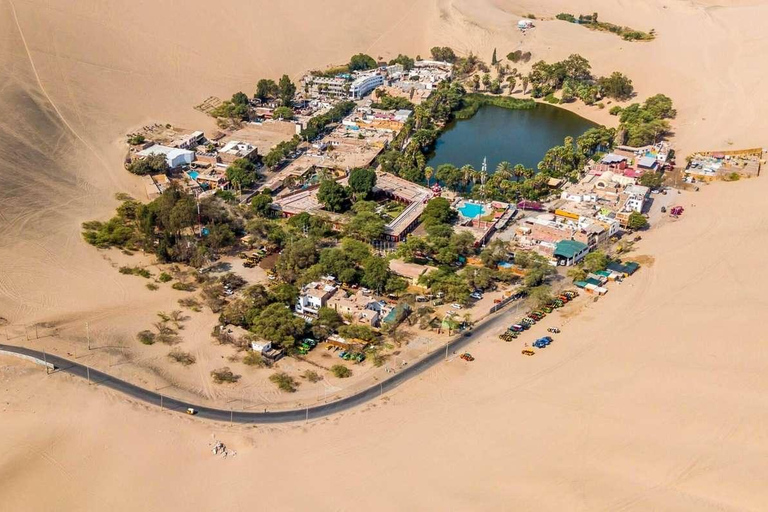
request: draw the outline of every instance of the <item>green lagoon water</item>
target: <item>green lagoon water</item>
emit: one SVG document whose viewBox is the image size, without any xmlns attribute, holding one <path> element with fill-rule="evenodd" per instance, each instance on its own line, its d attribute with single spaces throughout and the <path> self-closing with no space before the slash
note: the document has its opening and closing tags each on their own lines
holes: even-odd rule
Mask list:
<svg viewBox="0 0 768 512">
<path fill-rule="evenodd" d="M 488 105 L 481 107 L 472 118 L 453 122 L 437 140 L 435 149 L 427 164 L 435 168 L 442 164 L 450 163 L 458 167 L 469 164 L 478 170 L 482 168 L 483 157 L 487 158 L 488 171 L 492 173 L 500 162 L 507 161 L 514 165 L 520 163 L 527 167 L 535 168 L 549 148 L 562 144 L 566 136 L 577 137 L 589 129 L 598 125 L 566 110 L 545 104 L 537 104 L 535 108 L 527 110 L 514 110 Z"/>
</svg>

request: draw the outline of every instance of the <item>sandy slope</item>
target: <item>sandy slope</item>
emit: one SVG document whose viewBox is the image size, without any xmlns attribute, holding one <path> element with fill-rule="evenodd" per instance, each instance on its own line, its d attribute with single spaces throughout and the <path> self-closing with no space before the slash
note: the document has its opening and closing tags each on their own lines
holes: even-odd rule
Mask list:
<svg viewBox="0 0 768 512">
<path fill-rule="evenodd" d="M 764 504 L 766 355 L 754 320 L 765 310 L 763 256 L 767 242 L 761 203 L 768 187 L 763 179 L 708 188 L 696 196 L 684 219 L 647 236 L 641 248 L 657 262 L 570 321 L 557 345 L 532 359 L 523 359 L 513 346 L 482 339 L 471 349 L 478 359 L 471 367 L 454 360 L 401 389 L 387 402 L 304 428 L 230 430 L 145 410 L 107 392 L 1 361 L 0 510 L 242 509 L 257 504 L 295 510 L 417 509 L 658 510 L 758 510 Z M 761 146 L 768 136 L 768 105 L 760 96 L 768 38 L 761 22 L 768 14 L 768 2 L 724 0 L 720 2 L 667 1 L 399 0 L 372 2 L 158 2 L 0 0 L 0 315 L 17 325 L 52 320 L 82 346 L 85 320 L 108 342 L 124 343 L 159 310 L 172 310 L 178 294 L 147 291 L 142 280 L 116 273 L 114 255 L 106 256 L 82 244 L 78 226 L 83 220 L 107 217 L 115 206 L 114 191 L 142 192 L 137 182 L 121 169 L 123 133 L 150 120 L 209 129 L 211 123 L 190 107 L 211 94 L 224 97 L 239 88 L 251 93 L 256 79 L 339 62 L 358 50 L 385 57 L 402 52 L 427 54 L 430 45 L 445 44 L 488 57 L 495 46 L 501 55 L 519 47 L 553 60 L 577 51 L 590 59 L 599 74 L 619 69 L 634 78 L 640 97 L 662 91 L 673 97 L 679 109 L 677 143 L 685 149 Z M 525 37 L 511 27 L 523 13 L 595 12 L 606 20 L 660 33 L 651 44 L 631 44 L 558 21 L 543 21 Z M 206 449 L 214 429 L 240 452 L 234 460 L 211 459 Z M 603 119 L 606 111 L 585 110 L 587 116 Z"/>
<path fill-rule="evenodd" d="M 689 208 L 683 218 L 645 236 L 639 250 L 657 259 L 634 277 L 612 288 L 608 296 L 572 317 L 548 320 L 564 326 L 554 345 L 530 359 L 519 355 L 519 345 L 478 339 L 471 349 L 477 360 L 470 365 L 455 358 L 378 402 L 346 415 L 303 425 L 275 428 L 214 425 L 133 405 L 105 390 L 90 388 L 63 375 L 47 376 L 40 369 L 12 370 L 0 359 L 0 383 L 4 392 L 0 441 L 5 460 L 0 466 L 0 492 L 10 510 L 199 509 L 244 509 L 253 505 L 284 510 L 403 510 L 760 510 L 766 499 L 766 403 L 768 354 L 755 323 L 756 312 L 765 309 L 766 276 L 756 272 L 768 240 L 763 218 L 728 206 L 740 200 L 759 200 L 768 190 L 765 180 L 712 186 L 683 200 Z M 213 433 L 239 453 L 234 459 L 216 459 L 206 451 Z M 26 495 L 38 482 L 45 482 L 56 493 Z"/>
</svg>

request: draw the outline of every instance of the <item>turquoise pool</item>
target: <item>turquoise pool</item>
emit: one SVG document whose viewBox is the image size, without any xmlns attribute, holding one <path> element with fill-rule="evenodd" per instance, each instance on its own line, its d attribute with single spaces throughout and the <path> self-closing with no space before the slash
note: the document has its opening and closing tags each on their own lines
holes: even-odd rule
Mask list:
<svg viewBox="0 0 768 512">
<path fill-rule="evenodd" d="M 485 209 L 483 205 L 466 202 L 462 206 L 458 208 L 459 212 L 466 218 L 473 219 L 485 213 Z"/>
<path fill-rule="evenodd" d="M 194 180 L 196 180 L 199 175 L 200 174 L 196 171 L 191 171 L 188 173 L 190 177 Z"/>
</svg>

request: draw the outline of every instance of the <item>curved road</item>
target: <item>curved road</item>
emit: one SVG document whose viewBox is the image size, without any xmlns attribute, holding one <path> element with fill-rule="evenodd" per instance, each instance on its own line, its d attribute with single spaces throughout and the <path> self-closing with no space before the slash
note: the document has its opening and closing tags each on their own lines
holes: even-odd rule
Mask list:
<svg viewBox="0 0 768 512">
<path fill-rule="evenodd" d="M 0 350 L 33 357 L 53 364 L 56 370 L 65 372 L 85 379 L 90 375 L 90 381 L 105 386 L 139 400 L 158 406 L 168 409 L 183 413 L 190 407 L 196 409 L 198 417 L 212 420 L 245 423 L 282 423 L 315 419 L 348 410 L 380 396 L 445 359 L 448 354 L 469 344 L 473 339 L 486 333 L 500 324 L 506 314 L 495 314 L 472 330 L 470 338 L 459 334 L 445 346 L 438 348 L 419 361 L 402 368 L 399 372 L 383 381 L 353 395 L 330 403 L 306 408 L 271 412 L 249 412 L 218 409 L 201 406 L 162 395 L 154 391 L 148 390 L 73 361 L 61 357 L 27 348 L 0 344 Z"/>
</svg>

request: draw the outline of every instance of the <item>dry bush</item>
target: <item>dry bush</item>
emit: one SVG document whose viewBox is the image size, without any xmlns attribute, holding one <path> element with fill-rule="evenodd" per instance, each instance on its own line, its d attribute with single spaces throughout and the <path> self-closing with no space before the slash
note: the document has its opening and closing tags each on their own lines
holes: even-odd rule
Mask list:
<svg viewBox="0 0 768 512">
<path fill-rule="evenodd" d="M 303 373 L 302 377 L 308 380 L 309 382 L 314 383 L 321 381 L 323 377 L 313 370 L 307 370 Z"/>
<path fill-rule="evenodd" d="M 195 356 L 190 353 L 182 351 L 178 349 L 175 349 L 168 353 L 168 357 L 174 361 L 186 366 L 193 365 L 196 361 Z"/>
<path fill-rule="evenodd" d="M 293 377 L 284 372 L 280 372 L 273 374 L 269 377 L 270 381 L 276 384 L 280 390 L 288 392 L 295 392 L 299 384 Z"/>
<path fill-rule="evenodd" d="M 223 367 L 218 369 L 211 371 L 211 375 L 215 383 L 219 384 L 226 383 L 235 383 L 239 380 L 241 376 L 233 373 L 229 367 Z"/>
</svg>

